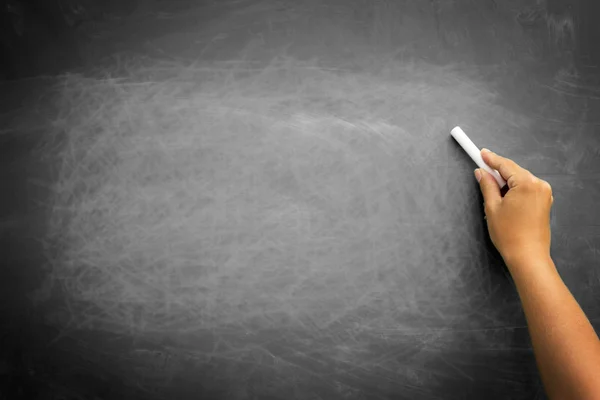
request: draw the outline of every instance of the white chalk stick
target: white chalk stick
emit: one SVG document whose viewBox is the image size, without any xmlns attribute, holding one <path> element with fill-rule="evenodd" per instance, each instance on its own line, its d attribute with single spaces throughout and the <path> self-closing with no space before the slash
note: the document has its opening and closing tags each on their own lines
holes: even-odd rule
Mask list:
<svg viewBox="0 0 600 400">
<path fill-rule="evenodd" d="M 452 136 L 472 159 L 477 165 L 480 168 L 491 174 L 496 180 L 498 184 L 501 189 L 506 185 L 506 182 L 499 173 L 499 172 L 489 167 L 482 159 L 480 150 L 475 145 L 460 127 L 458 125 L 450 131 Z"/>
</svg>

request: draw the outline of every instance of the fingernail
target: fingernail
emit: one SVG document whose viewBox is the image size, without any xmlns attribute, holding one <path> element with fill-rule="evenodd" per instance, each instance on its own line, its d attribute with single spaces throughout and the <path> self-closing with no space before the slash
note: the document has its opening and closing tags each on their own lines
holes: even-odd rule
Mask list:
<svg viewBox="0 0 600 400">
<path fill-rule="evenodd" d="M 480 181 L 482 177 L 481 172 L 479 169 L 475 169 L 474 173 L 475 175 L 475 179 L 476 177 L 477 182 L 481 182 Z"/>
<path fill-rule="evenodd" d="M 485 153 L 491 152 L 489 149 L 485 148 L 484 147 L 481 151 Z"/>
</svg>

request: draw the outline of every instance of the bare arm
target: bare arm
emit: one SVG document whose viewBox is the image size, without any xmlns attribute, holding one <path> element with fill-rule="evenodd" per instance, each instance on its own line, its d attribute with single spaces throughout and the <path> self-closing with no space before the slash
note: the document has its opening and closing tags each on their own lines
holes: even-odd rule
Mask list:
<svg viewBox="0 0 600 400">
<path fill-rule="evenodd" d="M 551 258 L 540 255 L 507 262 L 517 288 L 524 310 L 539 370 L 548 396 L 552 399 L 600 399 L 600 342 L 596 333 L 582 310 L 560 277 Z"/>
<path fill-rule="evenodd" d="M 600 341 L 589 321 L 561 278 L 550 255 L 550 211 L 553 201 L 551 186 L 508 159 L 482 150 L 482 157 L 489 166 L 499 171 L 508 184 L 509 190 L 503 198 L 494 178 L 482 170 L 475 170 L 485 201 L 485 209 L 488 228 L 492 241 L 503 257 L 516 285 L 526 317 L 539 370 L 547 393 L 551 399 L 585 400 L 600 399 Z"/>
</svg>

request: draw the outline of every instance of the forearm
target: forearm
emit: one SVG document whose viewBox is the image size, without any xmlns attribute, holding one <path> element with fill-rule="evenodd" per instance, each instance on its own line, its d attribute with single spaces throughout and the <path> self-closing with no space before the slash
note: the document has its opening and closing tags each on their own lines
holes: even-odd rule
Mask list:
<svg viewBox="0 0 600 400">
<path fill-rule="evenodd" d="M 553 399 L 600 399 L 600 341 L 589 321 L 559 275 L 551 258 L 547 257 L 530 258 L 507 262 L 520 296 L 527 321 L 538 366 L 548 395 Z"/>
</svg>

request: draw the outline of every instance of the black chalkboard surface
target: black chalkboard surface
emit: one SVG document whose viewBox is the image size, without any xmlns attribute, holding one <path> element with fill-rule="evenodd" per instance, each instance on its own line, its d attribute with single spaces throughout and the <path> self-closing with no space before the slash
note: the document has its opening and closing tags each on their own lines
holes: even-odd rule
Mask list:
<svg viewBox="0 0 600 400">
<path fill-rule="evenodd" d="M 203 4 L 176 11 L 132 13 L 137 22 L 105 22 L 110 29 L 133 42 L 148 37 L 143 57 L 123 43 L 126 54 L 56 76 L 3 83 L 0 185 L 0 304 L 2 308 L 0 347 L 0 398 L 285 400 L 482 399 L 544 399 L 521 305 L 510 276 L 488 236 L 481 194 L 473 175 L 474 163 L 449 134 L 459 124 L 477 145 L 511 158 L 551 184 L 555 200 L 552 213 L 552 256 L 563 278 L 591 320 L 598 327 L 600 219 L 596 204 L 600 198 L 600 137 L 597 133 L 599 103 L 593 77 L 575 69 L 562 47 L 552 49 L 535 14 L 522 28 L 515 27 L 512 11 L 499 2 L 423 2 L 330 2 L 320 4 Z"/>
</svg>

